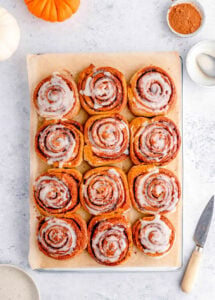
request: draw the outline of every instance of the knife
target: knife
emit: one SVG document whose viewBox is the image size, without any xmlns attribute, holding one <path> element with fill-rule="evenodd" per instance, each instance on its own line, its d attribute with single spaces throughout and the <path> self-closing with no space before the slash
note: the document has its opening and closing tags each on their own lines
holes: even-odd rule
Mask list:
<svg viewBox="0 0 215 300">
<path fill-rule="evenodd" d="M 214 205 L 214 196 L 212 196 L 202 213 L 199 220 L 195 230 L 194 236 L 194 240 L 196 244 L 196 247 L 193 251 L 188 264 L 182 280 L 181 287 L 184 292 L 188 293 L 192 290 L 196 277 L 200 264 L 202 256 L 202 252 L 208 233 L 212 218 Z"/>
</svg>

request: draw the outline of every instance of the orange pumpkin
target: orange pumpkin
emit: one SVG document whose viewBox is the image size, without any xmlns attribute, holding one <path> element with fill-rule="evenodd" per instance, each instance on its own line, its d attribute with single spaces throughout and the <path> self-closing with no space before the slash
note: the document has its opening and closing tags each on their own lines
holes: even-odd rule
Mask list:
<svg viewBox="0 0 215 300">
<path fill-rule="evenodd" d="M 29 11 L 35 16 L 44 20 L 52 22 L 61 22 L 69 18 L 70 17 L 77 11 L 80 4 L 80 0 L 24 0 L 27 6 Z"/>
</svg>

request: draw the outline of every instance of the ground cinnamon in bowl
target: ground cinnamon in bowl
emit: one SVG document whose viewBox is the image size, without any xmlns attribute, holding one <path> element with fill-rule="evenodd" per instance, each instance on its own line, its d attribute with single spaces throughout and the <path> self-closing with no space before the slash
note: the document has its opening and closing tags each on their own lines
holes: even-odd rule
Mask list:
<svg viewBox="0 0 215 300">
<path fill-rule="evenodd" d="M 202 14 L 197 6 L 190 2 L 181 2 L 183 3 L 176 4 L 170 7 L 168 15 L 168 19 L 171 29 L 175 32 L 183 35 L 187 35 L 191 34 L 195 32 L 199 29 L 202 24 Z"/>
</svg>

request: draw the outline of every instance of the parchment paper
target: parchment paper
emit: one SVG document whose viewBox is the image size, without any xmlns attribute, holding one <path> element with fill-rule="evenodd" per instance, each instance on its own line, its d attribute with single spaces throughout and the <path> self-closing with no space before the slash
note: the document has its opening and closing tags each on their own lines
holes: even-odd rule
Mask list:
<svg viewBox="0 0 215 300">
<path fill-rule="evenodd" d="M 50 167 L 40 160 L 35 152 L 34 145 L 34 138 L 38 128 L 42 120 L 37 114 L 33 104 L 32 97 L 34 89 L 41 80 L 55 71 L 70 70 L 76 80 L 79 72 L 92 63 L 97 67 L 104 66 L 110 66 L 119 69 L 125 76 L 128 82 L 132 75 L 139 69 L 145 66 L 152 65 L 158 66 L 166 70 L 173 79 L 176 87 L 177 99 L 175 106 L 166 116 L 172 119 L 178 125 L 182 135 L 181 121 L 182 111 L 181 93 L 182 89 L 181 70 L 181 62 L 178 53 L 174 52 L 146 52 L 142 53 L 89 53 L 55 54 L 27 55 L 27 62 L 29 82 L 31 111 L 30 122 L 30 235 L 29 262 L 32 269 L 81 270 L 119 270 L 123 271 L 142 270 L 175 269 L 180 267 L 182 263 L 182 198 L 175 212 L 166 214 L 176 228 L 176 239 L 173 247 L 169 253 L 162 257 L 158 258 L 151 258 L 146 256 L 134 246 L 131 258 L 125 263 L 120 266 L 114 267 L 109 267 L 101 265 L 94 261 L 89 255 L 86 250 L 80 255 L 68 260 L 55 260 L 44 255 L 38 248 L 36 237 L 36 230 L 39 213 L 35 206 L 33 198 L 32 188 L 35 178 Z M 170 163 L 166 167 L 176 173 L 182 186 L 182 147 L 176 158 Z M 142 215 L 132 208 L 127 214 L 130 218 L 132 224 Z M 83 124 L 89 116 L 82 109 L 78 116 L 74 119 Z M 127 160 L 116 165 L 121 167 L 126 173 L 132 165 L 129 158 Z M 122 113 L 130 122 L 134 117 L 127 108 Z M 88 164 L 84 162 L 77 169 L 83 173 L 90 168 Z M 77 213 L 81 214 L 87 222 L 91 216 L 80 208 Z"/>
</svg>

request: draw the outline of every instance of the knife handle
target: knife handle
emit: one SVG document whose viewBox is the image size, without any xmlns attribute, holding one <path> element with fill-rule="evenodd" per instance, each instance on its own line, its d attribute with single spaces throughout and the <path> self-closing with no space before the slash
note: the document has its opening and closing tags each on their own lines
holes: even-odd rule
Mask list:
<svg viewBox="0 0 215 300">
<path fill-rule="evenodd" d="M 191 292 L 192 289 L 197 275 L 201 260 L 202 256 L 202 248 L 197 246 L 194 251 L 193 251 L 188 264 L 182 280 L 181 285 L 182 290 L 186 293 L 187 293 Z"/>
</svg>

